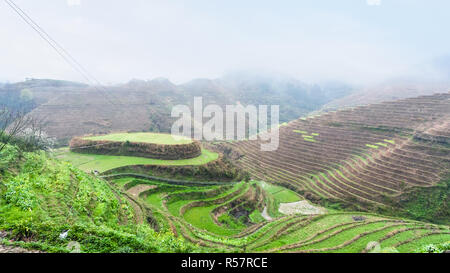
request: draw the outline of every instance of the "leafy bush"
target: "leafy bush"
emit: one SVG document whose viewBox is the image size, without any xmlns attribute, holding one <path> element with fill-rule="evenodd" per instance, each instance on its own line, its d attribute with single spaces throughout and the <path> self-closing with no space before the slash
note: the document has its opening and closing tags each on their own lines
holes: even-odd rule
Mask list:
<svg viewBox="0 0 450 273">
<path fill-rule="evenodd" d="M 4 185 L 0 192 L 0 230 L 8 230 L 11 238 L 19 245 L 39 249 L 49 252 L 66 252 L 67 244 L 71 241 L 79 242 L 82 252 L 188 252 L 196 250 L 193 246 L 182 239 L 175 238 L 173 234 L 164 230 L 158 233 L 147 224 L 137 225 L 128 220 L 128 225 L 119 225 L 119 219 L 125 217 L 129 220 L 133 218 L 130 206 L 124 197 L 120 202 L 106 181 L 91 176 L 75 168 L 68 163 L 64 163 L 48 157 L 45 152 L 23 153 L 21 161 L 17 160 L 17 151 L 12 145 L 2 151 L 1 162 L 5 165 L 12 165 L 11 161 L 15 162 L 13 171 L 6 170 L 2 180 Z M 68 237 L 61 240 L 60 235 L 63 231 L 68 231 Z"/>
<path fill-rule="evenodd" d="M 9 145 L 6 145 L 4 149 L 1 151 L 0 152 L 0 171 L 3 172 L 14 162 L 15 162 L 19 154 L 17 147 Z"/>
<path fill-rule="evenodd" d="M 430 244 L 422 247 L 416 252 L 423 253 L 443 253 L 450 250 L 450 242 L 446 242 L 438 245 L 432 244 Z"/>
</svg>

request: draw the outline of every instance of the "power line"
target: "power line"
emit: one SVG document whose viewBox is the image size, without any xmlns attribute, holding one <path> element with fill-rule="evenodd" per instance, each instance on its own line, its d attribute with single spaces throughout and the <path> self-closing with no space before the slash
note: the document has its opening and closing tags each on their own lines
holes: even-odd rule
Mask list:
<svg viewBox="0 0 450 273">
<path fill-rule="evenodd" d="M 13 5 L 37 28 L 52 42 L 64 53 L 69 57 L 69 59 L 73 61 L 85 74 L 96 82 L 100 85 L 101 85 L 99 81 L 84 68 L 67 50 L 66 51 L 62 45 L 61 45 L 54 39 L 42 28 L 23 10 L 11 0 L 9 0 L 9 2 Z M 4 0 L 6 1 L 8 2 L 8 0 Z"/>
<path fill-rule="evenodd" d="M 12 3 L 9 2 L 9 0 L 5 0 L 5 1 L 21 18 L 32 28 L 39 34 L 41 38 L 45 40 L 64 60 L 76 70 L 87 80 L 90 82 L 89 78 L 84 75 L 84 73 L 80 71 L 79 70 L 78 68 L 73 66 L 71 62 L 67 59 L 67 57 L 63 54 L 48 40 L 46 38 L 35 26 L 28 21 L 22 13 L 14 7 Z"/>
<path fill-rule="evenodd" d="M 96 84 L 102 88 L 103 88 L 102 84 L 93 76 L 66 50 L 57 42 L 41 27 L 24 11 L 16 4 L 11 0 L 4 0 L 22 19 L 24 21 L 43 39 L 62 57 L 64 61 L 68 64 L 75 70 L 94 87 L 97 91 L 104 93 L 106 98 L 111 105 L 117 106 L 114 102 L 109 99 L 110 94 L 105 90 L 100 90 L 96 85 Z"/>
</svg>

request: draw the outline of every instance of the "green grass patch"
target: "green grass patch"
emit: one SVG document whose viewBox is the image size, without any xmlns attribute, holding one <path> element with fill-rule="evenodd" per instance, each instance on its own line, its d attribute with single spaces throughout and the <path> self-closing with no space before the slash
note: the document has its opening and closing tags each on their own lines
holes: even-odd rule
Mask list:
<svg viewBox="0 0 450 273">
<path fill-rule="evenodd" d="M 276 202 L 281 203 L 290 203 L 300 201 L 302 200 L 298 194 L 293 191 L 283 187 L 265 182 L 261 181 L 260 180 L 259 184 L 263 189 L 264 190 L 272 196 L 273 196 Z"/>
<path fill-rule="evenodd" d="M 400 246 L 397 249 L 399 252 L 404 253 L 412 252 L 416 251 L 420 248 L 422 248 L 427 245 L 433 244 L 437 244 L 450 241 L 450 234 L 433 234 L 435 235 L 430 235 L 413 241 Z"/>
<path fill-rule="evenodd" d="M 298 194 L 293 191 L 283 187 L 268 183 L 263 181 L 258 181 L 259 184 L 266 193 L 267 197 L 265 201 L 267 208 L 268 214 L 272 217 L 278 217 L 283 216 L 278 210 L 280 203 L 290 203 L 295 202 L 303 200 Z"/>
<path fill-rule="evenodd" d="M 134 178 L 126 177 L 124 178 L 116 179 L 112 182 L 120 188 L 122 188 L 128 183 L 134 180 Z"/>
<path fill-rule="evenodd" d="M 203 207 L 195 207 L 187 211 L 184 215 L 184 219 L 188 222 L 197 227 L 219 235 L 230 236 L 238 233 L 243 229 L 241 228 L 235 229 L 231 229 L 223 227 L 224 226 L 219 226 L 215 223 L 211 217 L 210 212 L 217 206 L 213 206 Z"/>
<path fill-rule="evenodd" d="M 250 220 L 254 223 L 260 223 L 265 221 L 265 220 L 262 216 L 260 211 L 258 210 L 254 210 L 249 216 Z"/>
<path fill-rule="evenodd" d="M 370 148 L 377 149 L 379 148 L 377 145 L 367 144 L 365 146 Z"/>
<path fill-rule="evenodd" d="M 401 203 L 399 204 L 395 202 L 391 205 L 397 209 L 388 210 L 388 214 L 402 217 L 406 217 L 421 221 L 427 221 L 440 224 L 450 225 L 450 210 L 448 209 L 450 206 L 450 175 L 448 175 L 436 185 L 431 187 L 413 189 L 406 193 Z M 398 210 L 399 207 L 404 210 Z"/>
<path fill-rule="evenodd" d="M 237 219 L 230 215 L 226 213 L 224 214 L 222 214 L 219 218 L 218 216 L 218 221 L 224 226 L 225 226 L 229 229 L 236 230 L 240 230 L 246 228 L 246 225 L 239 221 L 241 220 Z"/>
<path fill-rule="evenodd" d="M 183 206 L 187 205 L 187 204 L 192 202 L 192 200 L 180 200 L 178 201 L 169 203 L 167 206 L 170 213 L 175 216 L 181 216 L 180 214 L 180 210 Z"/>
<path fill-rule="evenodd" d="M 70 152 L 66 147 L 64 150 L 60 149 L 57 153 L 57 158 L 64 161 L 67 161 L 84 171 L 88 172 L 96 170 L 100 172 L 103 172 L 120 167 L 134 165 L 151 165 L 174 166 L 197 165 L 203 165 L 215 160 L 218 158 L 219 154 L 205 149 L 202 150 L 202 154 L 198 157 L 190 159 L 172 160 L 165 160 L 146 158 L 141 157 L 123 156 L 96 155 L 92 154 L 82 154 Z"/>
<path fill-rule="evenodd" d="M 207 206 L 198 207 L 194 207 L 189 209 L 185 212 L 183 216 L 186 221 L 198 228 L 203 229 L 218 235 L 223 235 L 227 236 L 239 233 L 243 229 L 245 228 L 245 225 L 234 225 L 229 226 L 228 224 L 220 226 L 216 224 L 212 218 L 211 213 L 216 207 L 229 203 L 238 198 L 242 195 L 247 191 L 249 187 L 249 183 L 240 183 L 235 185 L 232 190 L 228 192 L 228 194 L 238 189 L 235 187 L 244 187 L 243 191 L 237 195 L 221 204 L 215 204 Z M 224 194 L 208 199 L 204 199 L 204 201 L 217 199 L 223 196 L 227 195 L 227 193 L 222 193 Z M 238 224 L 237 222 L 234 224 Z"/>
<path fill-rule="evenodd" d="M 376 145 L 383 146 L 383 147 L 387 147 L 388 145 L 388 144 L 380 142 L 379 142 L 377 143 L 376 144 Z"/>
<path fill-rule="evenodd" d="M 165 193 L 158 192 L 156 193 L 150 194 L 146 199 L 147 203 L 148 203 L 160 209 L 163 209 L 162 204 L 162 198 L 164 194 Z"/>
<path fill-rule="evenodd" d="M 187 144 L 192 143 L 191 139 L 184 137 L 173 136 L 169 134 L 151 133 L 147 133 L 141 132 L 143 133 L 121 133 L 104 135 L 100 136 L 84 137 L 84 139 L 98 141 L 106 141 L 127 142 L 148 143 L 169 145 L 180 144 Z"/>
</svg>

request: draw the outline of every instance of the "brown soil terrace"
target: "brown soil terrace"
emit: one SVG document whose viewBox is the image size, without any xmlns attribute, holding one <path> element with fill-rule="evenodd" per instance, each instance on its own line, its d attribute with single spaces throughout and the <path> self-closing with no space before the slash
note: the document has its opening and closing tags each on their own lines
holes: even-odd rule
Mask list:
<svg viewBox="0 0 450 273">
<path fill-rule="evenodd" d="M 237 164 L 256 178 L 286 186 L 297 191 L 303 191 L 311 200 L 319 197 L 337 200 L 350 204 L 357 203 L 360 207 L 373 206 L 385 206 L 385 197 L 389 196 L 394 198 L 414 187 L 428 187 L 436 185 L 446 174 L 450 161 L 450 151 L 448 147 L 450 136 L 450 93 L 446 93 L 382 103 L 327 113 L 311 118 L 296 120 L 280 128 L 280 142 L 278 150 L 271 152 L 260 152 L 260 140 L 235 142 L 226 144 L 241 156 L 236 159 Z M 314 142 L 305 141 L 301 134 L 293 130 L 305 131 L 310 135 L 315 133 Z M 377 150 L 366 145 L 378 145 Z"/>
</svg>

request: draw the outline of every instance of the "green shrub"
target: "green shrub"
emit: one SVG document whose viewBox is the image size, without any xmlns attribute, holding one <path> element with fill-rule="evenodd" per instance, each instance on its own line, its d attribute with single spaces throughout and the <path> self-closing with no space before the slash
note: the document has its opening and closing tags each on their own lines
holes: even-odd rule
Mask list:
<svg viewBox="0 0 450 273">
<path fill-rule="evenodd" d="M 450 250 L 450 242 L 444 242 L 446 243 L 438 244 L 439 245 L 431 244 L 427 245 L 420 248 L 415 252 L 424 253 L 443 253 Z"/>
<path fill-rule="evenodd" d="M 43 151 L 33 153 L 23 153 L 23 159 L 15 163 L 14 172 L 6 170 L 5 174 L 2 178 L 3 186 L 0 197 L 0 230 L 10 231 L 9 239 L 13 239 L 14 244 L 29 248 L 34 248 L 49 252 L 68 252 L 67 245 L 70 241 L 79 242 L 82 252 L 193 252 L 196 248 L 182 239 L 175 238 L 173 234 L 164 230 L 158 233 L 147 224 L 137 225 L 129 221 L 128 225 L 119 225 L 118 220 L 124 217 L 132 218 L 129 205 L 117 199 L 112 189 L 107 182 L 78 170 L 68 163 L 64 163 L 48 157 Z M 10 146 L 1 153 L 8 154 L 12 158 L 16 150 Z M 68 231 L 68 237 L 61 240 L 60 235 L 63 231 Z M 1 162 L 8 162 L 3 157 Z"/>
</svg>

